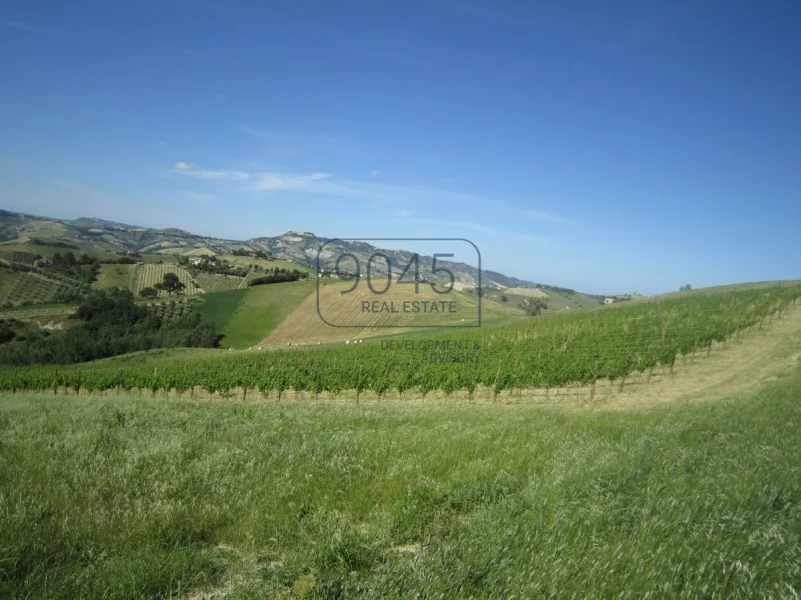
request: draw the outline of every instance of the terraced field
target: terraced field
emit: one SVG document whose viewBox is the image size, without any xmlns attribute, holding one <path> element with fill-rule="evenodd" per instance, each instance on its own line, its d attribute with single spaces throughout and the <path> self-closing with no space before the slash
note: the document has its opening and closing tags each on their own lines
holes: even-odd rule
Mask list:
<svg viewBox="0 0 801 600">
<path fill-rule="evenodd" d="M 168 273 L 174 273 L 178 275 L 179 279 L 186 287 L 184 293 L 185 296 L 192 296 L 200 293 L 191 276 L 187 271 L 178 265 L 170 264 L 146 264 L 140 266 L 137 272 L 135 288 L 135 292 L 138 296 L 142 289 L 149 287 L 155 287 L 156 284 L 162 282 L 164 277 Z M 159 297 L 168 297 L 168 294 L 164 291 L 159 291 Z"/>
</svg>

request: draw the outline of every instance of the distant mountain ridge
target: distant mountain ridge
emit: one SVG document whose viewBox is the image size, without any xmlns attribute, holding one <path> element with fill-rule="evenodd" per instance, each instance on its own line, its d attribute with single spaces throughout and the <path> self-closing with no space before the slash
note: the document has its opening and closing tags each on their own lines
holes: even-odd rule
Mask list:
<svg viewBox="0 0 801 600">
<path fill-rule="evenodd" d="M 178 228 L 155 229 L 88 217 L 71 220 L 57 219 L 0 210 L 0 242 L 24 244 L 49 241 L 73 246 L 79 249 L 124 253 L 129 252 L 170 255 L 233 254 L 234 250 L 270 253 L 275 258 L 287 260 L 316 268 L 318 249 L 330 238 L 321 238 L 310 232 L 289 231 L 282 235 L 271 237 L 259 237 L 243 241 L 197 235 Z M 338 242 L 327 246 L 335 251 L 321 258 L 321 269 L 334 270 L 336 256 L 343 252 L 353 253 L 364 266 L 370 255 L 379 250 L 390 257 L 393 272 L 400 272 L 412 260 L 413 253 L 405 250 L 381 249 L 364 242 Z M 564 289 L 508 276 L 495 271 L 481 270 L 481 285 L 499 288 L 532 287 L 559 290 Z M 463 263 L 438 260 L 437 265 L 450 269 L 458 283 L 465 286 L 477 286 L 479 281 L 478 267 Z M 432 273 L 432 257 L 420 255 L 420 274 L 422 278 L 432 280 L 442 278 Z M 383 261 L 375 261 L 376 274 L 382 272 Z"/>
</svg>

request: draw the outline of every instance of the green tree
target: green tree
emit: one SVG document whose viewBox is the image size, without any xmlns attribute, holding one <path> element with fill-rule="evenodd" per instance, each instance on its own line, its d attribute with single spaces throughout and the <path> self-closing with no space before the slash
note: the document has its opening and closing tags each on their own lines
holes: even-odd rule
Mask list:
<svg viewBox="0 0 801 600">
<path fill-rule="evenodd" d="M 547 303 L 541 298 L 526 298 L 520 306 L 530 316 L 535 316 L 539 315 L 542 311 L 548 308 Z"/>
<path fill-rule="evenodd" d="M 185 284 L 181 283 L 177 274 L 171 272 L 165 274 L 161 283 L 156 285 L 157 289 L 160 284 L 162 289 L 166 291 L 170 297 L 173 292 L 180 293 L 186 288 Z"/>
</svg>

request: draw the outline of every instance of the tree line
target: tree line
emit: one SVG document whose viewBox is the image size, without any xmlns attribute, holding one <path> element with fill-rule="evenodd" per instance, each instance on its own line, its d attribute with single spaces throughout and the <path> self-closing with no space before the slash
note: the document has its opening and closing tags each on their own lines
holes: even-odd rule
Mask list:
<svg viewBox="0 0 801 600">
<path fill-rule="evenodd" d="M 217 347 L 221 338 L 213 324 L 203 321 L 198 313 L 193 311 L 174 318 L 163 318 L 144 306 L 136 304 L 134 295 L 127 289 L 111 288 L 106 290 L 91 291 L 73 316 L 81 322 L 60 331 L 47 330 L 17 321 L 3 321 L 0 325 L 0 364 L 10 365 L 59 364 L 78 363 L 143 350 L 174 347 Z"/>
</svg>

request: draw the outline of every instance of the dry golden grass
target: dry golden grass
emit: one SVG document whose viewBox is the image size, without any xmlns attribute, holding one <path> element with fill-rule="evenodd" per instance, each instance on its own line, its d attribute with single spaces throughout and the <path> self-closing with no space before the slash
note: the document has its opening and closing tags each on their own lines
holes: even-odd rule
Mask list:
<svg viewBox="0 0 801 600">
<path fill-rule="evenodd" d="M 506 288 L 503 292 L 523 296 L 527 296 L 539 298 L 549 298 L 548 294 L 542 290 L 538 288 Z"/>
<path fill-rule="evenodd" d="M 421 284 L 417 295 L 413 285 L 392 284 L 386 294 L 379 295 L 371 292 L 363 280 L 351 294 L 340 293 L 352 286 L 352 282 L 338 282 L 320 286 L 319 311 L 317 293 L 312 293 L 263 341 L 263 345 L 305 344 L 326 343 L 335 341 L 359 339 L 379 335 L 385 336 L 408 331 L 407 327 L 444 326 L 465 326 L 478 324 L 478 299 L 471 294 L 455 291 L 448 294 L 437 294 L 427 285 Z M 411 312 L 414 308 L 413 302 L 418 302 L 422 311 L 424 302 L 437 303 L 438 312 Z M 373 287 L 380 290 L 380 282 L 375 282 Z"/>
</svg>

